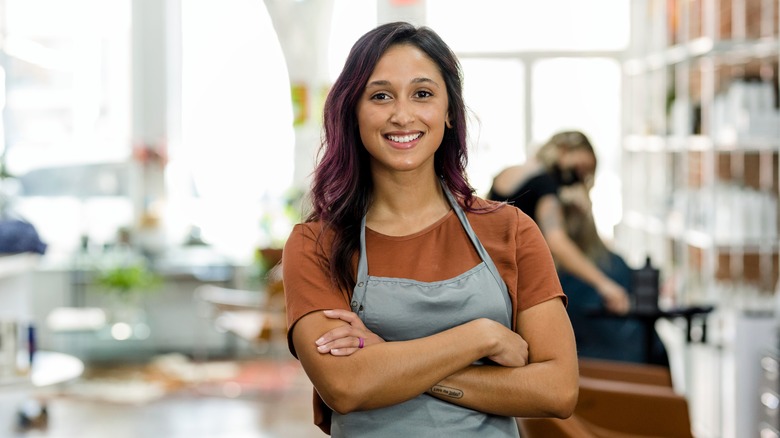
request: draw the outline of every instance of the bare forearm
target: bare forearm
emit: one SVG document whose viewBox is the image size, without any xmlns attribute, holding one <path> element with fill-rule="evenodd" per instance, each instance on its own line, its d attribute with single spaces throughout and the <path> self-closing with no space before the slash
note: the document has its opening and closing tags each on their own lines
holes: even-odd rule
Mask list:
<svg viewBox="0 0 780 438">
<path fill-rule="evenodd" d="M 564 269 L 592 286 L 597 288 L 606 281 L 608 281 L 608 277 L 568 238 L 562 230 L 550 230 L 545 236 L 553 256 Z"/>
<path fill-rule="evenodd" d="M 294 333 L 297 351 L 307 373 L 322 397 L 335 410 L 341 412 L 372 409 L 393 405 L 416 397 L 447 376 L 467 366 L 490 353 L 495 347 L 495 340 L 486 335 L 486 324 L 494 324 L 483 320 L 476 320 L 425 338 L 399 342 L 388 342 L 371 346 L 349 356 L 339 357 L 318 353 L 313 345 L 299 345 L 298 336 L 307 337 L 305 333 L 298 333 L 299 329 L 305 332 L 306 327 L 297 327 Z"/>
<path fill-rule="evenodd" d="M 566 231 L 565 223 L 561 206 L 556 196 L 548 195 L 542 198 L 537 207 L 537 221 L 552 254 L 556 261 L 564 268 L 572 274 L 580 278 L 597 289 L 610 279 L 591 261 L 569 237 Z"/>
<path fill-rule="evenodd" d="M 524 366 L 510 367 L 488 365 L 472 366 L 457 372 L 437 383 L 441 387 L 452 388 L 452 392 L 430 390 L 430 393 L 443 400 L 479 411 L 508 416 L 550 416 L 564 418 L 570 416 L 576 405 L 579 382 L 578 364 L 574 336 L 565 308 L 560 300 L 553 299 L 541 303 L 518 313 L 516 323 L 517 329 L 528 343 L 528 364 Z"/>
<path fill-rule="evenodd" d="M 570 371 L 562 370 L 561 365 L 551 361 L 513 368 L 491 365 L 473 365 L 457 372 L 439 382 L 430 389 L 427 393 L 442 400 L 478 411 L 497 415 L 531 417 L 568 417 L 570 413 L 568 408 L 572 403 L 568 401 L 577 396 L 577 381 L 570 376 L 577 374 Z"/>
</svg>

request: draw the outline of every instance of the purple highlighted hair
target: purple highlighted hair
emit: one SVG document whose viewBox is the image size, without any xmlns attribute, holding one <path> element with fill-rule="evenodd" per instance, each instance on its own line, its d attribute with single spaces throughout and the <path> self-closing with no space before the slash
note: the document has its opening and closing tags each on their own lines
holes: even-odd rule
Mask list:
<svg viewBox="0 0 780 438">
<path fill-rule="evenodd" d="M 471 210 L 474 190 L 468 182 L 465 170 L 467 165 L 466 110 L 462 89 L 462 71 L 458 59 L 446 43 L 429 27 L 416 27 L 402 21 L 381 25 L 365 34 L 353 45 L 341 73 L 331 88 L 324 105 L 324 138 L 319 151 L 319 162 L 314 171 L 311 193 L 312 210 L 306 221 L 320 221 L 334 232 L 335 236 L 330 257 L 330 272 L 340 287 L 351 289 L 354 283 L 354 274 L 351 267 L 352 257 L 359 247 L 360 224 L 370 204 L 373 184 L 370 173 L 369 156 L 360 139 L 356 109 L 368 80 L 380 58 L 390 47 L 401 44 L 409 44 L 423 51 L 438 67 L 445 81 L 449 103 L 448 111 L 452 127 L 446 129 L 442 142 L 434 157 L 435 171 L 458 199 L 462 199 L 465 210 Z"/>
</svg>

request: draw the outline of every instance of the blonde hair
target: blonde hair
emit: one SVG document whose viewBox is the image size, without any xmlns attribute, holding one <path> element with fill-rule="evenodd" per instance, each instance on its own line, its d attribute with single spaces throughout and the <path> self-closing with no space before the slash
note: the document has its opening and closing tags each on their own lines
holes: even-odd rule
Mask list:
<svg viewBox="0 0 780 438">
<path fill-rule="evenodd" d="M 585 211 L 582 206 L 576 203 L 563 201 L 562 207 L 567 235 L 586 256 L 595 262 L 608 262 L 608 258 L 609 250 L 599 235 L 593 216 L 590 211 Z"/>
<path fill-rule="evenodd" d="M 595 161 L 596 155 L 594 149 L 590 141 L 586 135 L 579 131 L 563 131 L 555 134 L 544 144 L 537 150 L 536 157 L 543 166 L 548 170 L 552 169 L 558 161 L 562 151 L 568 151 L 585 150 L 591 153 Z"/>
</svg>

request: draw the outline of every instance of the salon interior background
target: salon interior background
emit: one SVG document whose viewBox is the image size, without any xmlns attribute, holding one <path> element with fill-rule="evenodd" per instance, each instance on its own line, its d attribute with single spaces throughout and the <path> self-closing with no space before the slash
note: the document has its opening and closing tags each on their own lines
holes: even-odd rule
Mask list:
<svg viewBox="0 0 780 438">
<path fill-rule="evenodd" d="M 593 199 L 599 229 L 608 239 L 620 217 L 621 54 L 629 47 L 631 3 L 623 0 L 556 1 L 474 0 L 111 0 L 0 0 L 0 33 L 5 54 L 0 63 L 0 107 L 3 111 L 1 143 L 3 171 L 14 178 L 3 178 L 4 208 L 33 222 L 49 246 L 49 259 L 77 250 L 86 236 L 93 246 L 114 242 L 117 229 L 130 226 L 147 249 L 183 241 L 197 229 L 202 239 L 239 260 L 249 258 L 258 246 L 278 246 L 295 220 L 297 194 L 306 188 L 320 134 L 320 109 L 328 87 L 335 78 L 354 39 L 378 23 L 401 19 L 434 27 L 458 54 L 464 64 L 466 101 L 472 111 L 469 173 L 480 195 L 487 191 L 493 175 L 508 164 L 522 162 L 529 151 L 558 129 L 580 129 L 592 136 L 601 159 Z"/>
</svg>

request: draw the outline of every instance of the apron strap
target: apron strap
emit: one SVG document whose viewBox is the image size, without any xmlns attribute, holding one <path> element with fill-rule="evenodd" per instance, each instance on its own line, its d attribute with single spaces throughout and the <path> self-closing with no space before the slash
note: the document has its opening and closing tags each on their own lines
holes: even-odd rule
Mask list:
<svg viewBox="0 0 780 438">
<path fill-rule="evenodd" d="M 443 190 L 466 232 L 480 257 L 486 265 L 501 289 L 508 304 L 511 309 L 511 302 L 509 298 L 509 293 L 506 285 L 493 261 L 473 230 L 463 210 L 443 180 L 441 181 Z M 514 324 L 511 317 L 510 322 Z"/>
<path fill-rule="evenodd" d="M 450 204 L 481 259 L 485 264 L 498 285 L 506 302 L 509 315 L 510 324 L 514 326 L 511 316 L 511 303 L 507 286 L 501 277 L 497 268 L 493 261 L 473 230 L 463 210 L 443 180 L 441 180 L 442 188 Z M 352 311 L 360 314 L 359 303 L 363 302 L 369 277 L 368 273 L 365 238 L 366 219 L 365 214 L 361 220 L 360 237 L 360 251 L 358 265 L 356 282 L 351 303 Z"/>
</svg>

